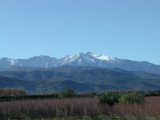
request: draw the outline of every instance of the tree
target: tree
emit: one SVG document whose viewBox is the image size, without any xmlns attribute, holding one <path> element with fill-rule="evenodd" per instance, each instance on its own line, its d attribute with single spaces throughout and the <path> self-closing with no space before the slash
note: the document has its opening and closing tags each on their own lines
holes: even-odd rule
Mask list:
<svg viewBox="0 0 160 120">
<path fill-rule="evenodd" d="M 119 95 L 116 93 L 106 92 L 102 94 L 99 98 L 100 105 L 101 104 L 107 104 L 111 106 L 115 104 L 113 103 L 117 103 L 119 98 Z"/>
<path fill-rule="evenodd" d="M 70 89 L 71 88 L 67 88 L 62 92 L 60 93 L 60 97 L 63 98 L 67 98 L 74 97 L 75 93 L 74 95 L 74 90 Z"/>
<path fill-rule="evenodd" d="M 7 88 L 1 88 L 0 91 L 0 96 L 25 96 L 26 94 L 26 92 L 25 91 L 21 89 Z"/>
</svg>

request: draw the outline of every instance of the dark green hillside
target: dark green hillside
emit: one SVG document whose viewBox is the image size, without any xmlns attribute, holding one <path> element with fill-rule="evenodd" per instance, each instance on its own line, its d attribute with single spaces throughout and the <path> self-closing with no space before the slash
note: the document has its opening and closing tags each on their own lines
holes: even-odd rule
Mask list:
<svg viewBox="0 0 160 120">
<path fill-rule="evenodd" d="M 95 84 L 88 83 L 87 85 L 88 85 L 94 89 L 95 91 L 99 91 L 112 90 L 122 90 L 118 88 L 118 87 L 110 85 L 107 85 Z M 124 88 L 123 90 L 125 90 Z"/>
<path fill-rule="evenodd" d="M 53 80 L 37 81 L 25 81 L 9 78 L 5 77 L 1 77 L 0 75 L 0 88 L 16 88 L 25 90 L 26 92 L 37 93 L 43 93 L 54 92 L 58 92 L 62 91 L 66 88 L 72 88 L 74 91 L 79 92 L 94 91 L 94 89 L 88 85 L 87 85 L 83 83 L 79 83 L 72 81 L 59 81 Z"/>
<path fill-rule="evenodd" d="M 0 88 L 14 88 L 23 89 L 28 92 L 30 92 L 35 91 L 35 87 L 33 82 L 31 82 L 23 81 L 11 78 L 4 77 L 0 76 Z"/>
<path fill-rule="evenodd" d="M 0 87 L 5 87 L 22 88 L 26 90 L 26 91 L 37 92 L 56 92 L 61 91 L 65 88 L 71 88 L 78 92 L 87 91 L 94 91 L 115 90 L 159 90 L 160 88 L 160 75 L 140 71 L 140 72 L 129 71 L 119 70 L 121 69 L 116 69 L 92 67 L 80 67 L 60 66 L 62 67 L 48 69 L 44 70 L 26 71 L 6 71 L 0 72 L 0 76 L 4 76 L 1 80 Z"/>
<path fill-rule="evenodd" d="M 81 72 L 85 70 L 89 70 L 100 69 L 108 69 L 106 68 L 99 67 L 87 66 L 79 66 L 77 67 L 65 65 L 65 66 L 54 67 L 50 69 L 57 72 L 71 73 L 76 72 Z"/>
<path fill-rule="evenodd" d="M 80 72 L 76 72 L 72 74 L 75 80 L 79 82 L 87 82 L 97 84 L 104 84 L 102 85 L 107 84 L 105 85 L 109 84 L 105 82 L 108 80 L 109 80 L 113 82 L 117 80 L 134 80 L 141 79 L 137 77 L 129 74 L 126 74 L 122 73 L 109 70 L 97 69 L 93 69 L 95 70 L 87 70 Z"/>
<path fill-rule="evenodd" d="M 69 80 L 63 81 L 56 81 L 52 80 L 49 80 L 45 81 L 40 81 L 36 82 L 36 92 L 40 93 L 51 92 L 58 92 L 62 91 L 66 88 L 70 88 L 74 90 L 76 92 L 84 92 L 91 91 L 95 91 L 93 88 L 88 85 L 87 85 L 83 83 L 79 83 L 72 81 L 67 81 Z"/>
<path fill-rule="evenodd" d="M 27 72 L 27 71 L 22 72 L 14 71 L 4 72 L 0 72 L 0 75 L 3 76 L 11 78 L 19 79 L 24 80 L 30 81 L 47 80 L 53 79 L 60 80 L 70 80 L 80 82 L 86 82 L 98 84 L 104 84 L 106 80 L 125 80 L 130 80 L 141 79 L 137 77 L 132 75 L 119 72 L 112 71 L 110 70 L 98 69 L 94 69 L 92 70 L 86 70 L 75 72 L 66 73 L 51 71 L 31 71 Z"/>
<path fill-rule="evenodd" d="M 23 72 L 19 71 L 6 71 L 4 72 L 0 72 L 0 75 L 3 76 L 11 78 L 19 79 L 21 80 L 32 81 L 45 80 L 56 79 L 63 80 L 66 78 L 64 77 L 68 75 L 65 73 L 50 71 L 21 71 Z"/>
<path fill-rule="evenodd" d="M 48 69 L 44 68 L 33 68 L 23 67 L 19 67 L 13 66 L 15 67 L 11 67 L 9 72 L 5 71 L 2 71 L 1 70 L 0 75 L 8 77 L 20 79 L 25 80 L 42 80 L 49 79 L 61 76 L 60 72 L 61 73 L 63 74 L 62 76 L 66 75 L 64 76 L 71 76 L 76 73 L 78 73 L 78 74 L 85 71 L 93 71 L 91 70 L 105 71 L 110 72 L 109 75 L 111 72 L 115 72 L 127 75 L 131 75 L 139 78 L 150 79 L 160 79 L 160 74 L 149 73 L 141 71 L 127 71 L 115 68 L 104 68 L 100 67 L 84 66 L 75 67 L 71 66 L 64 66 L 49 68 Z M 16 69 L 16 68 L 20 70 L 13 70 L 13 68 Z M 97 74 L 99 74 L 98 72 Z M 63 79 L 63 77 L 61 78 Z M 39 72 L 41 73 L 38 73 Z"/>
<path fill-rule="evenodd" d="M 138 77 L 146 79 L 160 79 L 160 74 L 149 73 L 141 71 L 136 72 L 138 71 L 131 71 L 133 72 L 128 72 L 131 74 Z"/>
</svg>

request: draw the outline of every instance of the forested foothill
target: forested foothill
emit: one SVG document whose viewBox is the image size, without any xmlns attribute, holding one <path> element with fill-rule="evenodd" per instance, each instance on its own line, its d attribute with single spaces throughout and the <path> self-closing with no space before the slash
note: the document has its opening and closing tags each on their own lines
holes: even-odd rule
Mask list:
<svg viewBox="0 0 160 120">
<path fill-rule="evenodd" d="M 137 90 L 144 91 L 149 90 L 153 91 L 156 90 L 160 90 L 160 76 L 159 74 L 143 72 L 144 71 L 127 71 L 115 68 L 105 68 L 89 66 L 81 66 L 77 67 L 69 66 L 60 66 L 62 67 L 49 68 L 45 69 L 33 68 L 23 68 L 23 70 L 19 68 L 15 67 L 13 67 L 17 69 L 15 70 L 4 71 L 0 71 L 0 88 L 20 88 L 24 90 L 28 93 L 39 94 L 43 93 L 56 92 L 61 92 L 66 88 L 70 88 L 74 90 L 76 92 L 89 92 L 87 91 L 93 92 L 91 91 L 99 92 L 107 90 Z"/>
<path fill-rule="evenodd" d="M 30 94 L 21 89 L 16 89 L 4 88 L 0 90 L 0 119 L 10 120 L 11 119 L 35 119 L 46 120 L 50 119 L 59 120 L 63 119 L 66 120 L 73 120 L 71 119 L 80 120 L 108 120 L 112 119 L 123 120 L 142 120 L 146 119 L 159 120 L 160 118 L 160 91 L 115 91 L 93 92 L 76 92 L 68 87 L 61 92 L 54 93 L 36 94 Z"/>
</svg>

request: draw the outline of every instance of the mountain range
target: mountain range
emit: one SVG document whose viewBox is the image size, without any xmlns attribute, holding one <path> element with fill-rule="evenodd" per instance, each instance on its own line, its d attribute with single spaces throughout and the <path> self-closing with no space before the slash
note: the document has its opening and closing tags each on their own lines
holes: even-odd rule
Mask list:
<svg viewBox="0 0 160 120">
<path fill-rule="evenodd" d="M 77 92 L 95 91 L 114 90 L 160 90 L 160 74 L 149 73 L 141 71 L 127 71 L 115 68 L 109 68 L 95 67 L 87 66 L 89 67 L 83 66 L 76 67 L 70 66 L 59 66 L 61 67 L 56 67 L 45 69 L 41 69 L 40 71 L 37 67 L 37 69 L 24 71 L 1 71 L 0 74 L 0 88 L 7 88 L 5 87 L 14 88 L 21 88 L 28 92 L 35 93 L 55 92 L 59 92 L 65 89 L 66 88 L 71 88 Z"/>
<path fill-rule="evenodd" d="M 24 68 L 27 69 L 27 67 L 36 68 L 49 68 L 67 65 L 72 66 L 90 66 L 108 68 L 118 68 L 123 70 L 132 71 L 143 71 L 147 72 L 160 74 L 160 65 L 156 65 L 145 61 L 134 61 L 125 59 L 121 59 L 114 57 L 109 57 L 104 55 L 91 53 L 92 52 L 88 52 L 86 53 L 78 53 L 74 55 L 70 56 L 68 55 L 59 59 L 55 58 L 56 57 L 42 56 L 44 55 L 39 56 L 35 56 L 28 59 L 20 59 L 2 58 L 0 60 L 0 70 L 3 71 L 13 70 L 18 67 L 22 69 Z"/>
<path fill-rule="evenodd" d="M 79 53 L 72 56 L 66 56 L 62 58 L 58 59 L 53 57 L 45 56 L 38 56 L 27 59 L 18 59 L 14 60 L 9 58 L 0 58 L 0 88 L 20 88 L 30 93 L 39 93 L 58 92 L 62 91 L 66 88 L 71 88 L 77 92 L 95 91 L 114 90 L 160 90 L 160 66 L 147 62 L 141 62 L 121 59 L 113 57 L 110 57 L 98 54 L 94 54 L 90 52 L 86 53 Z"/>
</svg>

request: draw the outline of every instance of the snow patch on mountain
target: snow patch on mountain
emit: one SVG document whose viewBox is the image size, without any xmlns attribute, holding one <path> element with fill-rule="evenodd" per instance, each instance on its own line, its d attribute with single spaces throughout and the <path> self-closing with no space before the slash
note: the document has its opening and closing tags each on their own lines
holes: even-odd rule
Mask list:
<svg viewBox="0 0 160 120">
<path fill-rule="evenodd" d="M 10 62 L 11 66 L 13 66 L 17 64 L 17 60 L 15 60 L 9 59 L 8 61 Z"/>
<path fill-rule="evenodd" d="M 93 58 L 94 57 L 101 60 L 107 60 L 107 61 L 111 60 L 115 60 L 115 58 L 106 56 L 99 54 L 93 54 Z"/>
</svg>

